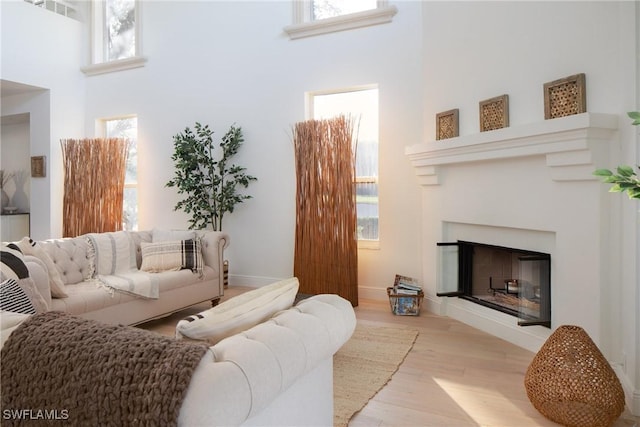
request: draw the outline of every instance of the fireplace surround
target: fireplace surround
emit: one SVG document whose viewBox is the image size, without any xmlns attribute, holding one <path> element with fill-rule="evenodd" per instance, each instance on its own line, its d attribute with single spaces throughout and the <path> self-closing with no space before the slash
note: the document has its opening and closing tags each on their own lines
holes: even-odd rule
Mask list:
<svg viewBox="0 0 640 427">
<path fill-rule="evenodd" d="M 537 122 L 443 140 L 426 142 L 409 146 L 405 150 L 422 188 L 422 248 L 424 303 L 427 310 L 452 317 L 532 351 L 537 351 L 555 327 L 564 324 L 579 324 L 605 349 L 608 342 L 607 330 L 612 327 L 610 309 L 620 303 L 609 285 L 620 278 L 612 262 L 615 257 L 617 235 L 610 223 L 616 206 L 606 187 L 593 176 L 593 170 L 602 167 L 612 167 L 618 160 L 618 115 L 583 113 L 576 115 Z M 438 266 L 438 242 L 477 242 L 493 247 L 512 248 L 549 255 L 549 275 L 553 281 L 549 291 L 550 316 L 538 325 L 522 327 L 523 318 L 473 301 L 471 296 L 466 298 L 438 296 L 442 273 Z"/>
</svg>

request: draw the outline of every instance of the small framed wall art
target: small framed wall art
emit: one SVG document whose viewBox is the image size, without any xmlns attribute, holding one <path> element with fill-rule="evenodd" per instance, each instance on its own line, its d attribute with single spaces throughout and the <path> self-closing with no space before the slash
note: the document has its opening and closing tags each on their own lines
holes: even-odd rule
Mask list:
<svg viewBox="0 0 640 427">
<path fill-rule="evenodd" d="M 31 156 L 31 177 L 46 177 L 46 156 Z"/>
<path fill-rule="evenodd" d="M 459 109 L 453 109 L 447 111 L 436 114 L 436 140 L 439 140 L 451 138 L 459 136 Z"/>
<path fill-rule="evenodd" d="M 550 119 L 572 115 L 586 112 L 586 97 L 585 74 L 582 73 L 549 82 L 544 84 L 544 99 L 545 119 Z"/>
<path fill-rule="evenodd" d="M 480 100 L 479 107 L 480 131 L 483 132 L 507 127 L 509 126 L 508 95 L 505 94 L 500 96 L 481 101 Z"/>
</svg>

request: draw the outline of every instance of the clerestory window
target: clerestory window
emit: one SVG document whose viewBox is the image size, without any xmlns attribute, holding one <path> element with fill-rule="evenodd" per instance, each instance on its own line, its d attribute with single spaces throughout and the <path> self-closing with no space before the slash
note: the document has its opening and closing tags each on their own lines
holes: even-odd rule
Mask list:
<svg viewBox="0 0 640 427">
<path fill-rule="evenodd" d="M 391 22 L 397 11 L 397 7 L 388 5 L 388 0 L 293 0 L 293 24 L 284 28 L 290 39 L 295 39 L 346 30 L 387 23 Z"/>
<path fill-rule="evenodd" d="M 91 75 L 139 67 L 143 66 L 146 61 L 141 52 L 141 0 L 96 0 L 91 3 L 91 31 L 92 35 L 91 56 L 92 63 L 81 70 L 87 74 Z"/>
</svg>

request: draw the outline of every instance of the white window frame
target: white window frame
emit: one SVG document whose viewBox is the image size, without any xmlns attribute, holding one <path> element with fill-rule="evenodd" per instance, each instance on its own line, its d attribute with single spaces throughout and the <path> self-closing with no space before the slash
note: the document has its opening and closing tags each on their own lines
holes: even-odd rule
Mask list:
<svg viewBox="0 0 640 427">
<path fill-rule="evenodd" d="M 106 138 L 107 136 L 107 122 L 119 120 L 124 120 L 132 118 L 138 119 L 138 114 L 129 114 L 127 115 L 122 115 L 111 117 L 97 119 L 95 125 L 96 133 L 99 137 Z M 139 196 L 139 184 L 137 179 L 135 183 L 128 183 L 125 179 L 124 189 L 128 189 L 135 188 L 138 196 Z M 137 209 L 139 214 L 140 208 L 139 201 L 139 197 L 137 197 Z M 136 145 L 138 141 L 138 131 L 139 127 L 136 127 Z M 139 216 L 135 219 L 139 227 Z M 136 164 L 136 169 L 138 169 L 138 164 Z"/>
<path fill-rule="evenodd" d="M 397 6 L 389 5 L 387 0 L 378 0 L 376 9 L 367 10 L 333 17 L 319 20 L 312 20 L 312 0 L 293 0 L 293 24 L 285 27 L 284 30 L 288 35 L 291 40 L 352 29 L 388 23 L 392 21 L 397 12 Z"/>
<path fill-rule="evenodd" d="M 91 64 L 81 68 L 82 72 L 89 76 L 118 71 L 142 67 L 144 66 L 147 60 L 142 54 L 142 18 L 142 2 L 139 0 L 135 0 L 135 55 L 131 57 L 117 60 L 109 61 L 105 59 L 104 45 L 105 33 L 105 0 L 96 0 L 91 2 L 91 9 L 90 13 L 91 19 L 91 33 L 90 37 L 91 41 Z"/>
<path fill-rule="evenodd" d="M 370 85 L 353 86 L 344 88 L 327 90 L 311 91 L 305 93 L 305 115 L 307 119 L 315 119 L 314 108 L 314 97 L 317 96 L 337 94 L 349 92 L 361 91 L 375 89 L 379 89 L 379 85 L 375 84 L 368 84 Z M 380 215 L 379 170 L 377 177 L 359 176 L 355 176 L 355 183 L 367 183 L 374 182 L 378 184 L 378 239 L 374 240 L 370 239 L 358 239 L 357 241 L 358 249 L 366 249 L 379 250 L 381 238 Z M 378 134 L 378 151 L 380 146 L 380 140 Z"/>
</svg>

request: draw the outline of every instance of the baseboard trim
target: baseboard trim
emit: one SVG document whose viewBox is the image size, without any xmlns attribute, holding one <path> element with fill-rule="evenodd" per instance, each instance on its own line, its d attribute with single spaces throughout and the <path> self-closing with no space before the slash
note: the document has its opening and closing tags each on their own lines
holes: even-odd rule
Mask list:
<svg viewBox="0 0 640 427">
<path fill-rule="evenodd" d="M 270 277 L 257 276 L 235 275 L 229 275 L 229 285 L 253 287 L 257 288 L 268 285 L 275 282 L 286 279 L 285 277 L 280 278 Z"/>
<path fill-rule="evenodd" d="M 640 416 L 640 390 L 634 388 L 633 384 L 631 380 L 622 369 L 622 365 L 618 363 L 614 364 L 612 362 L 612 367 L 620 381 L 625 394 L 625 398 L 627 407 L 629 411 L 632 415 L 636 416 Z"/>
</svg>

